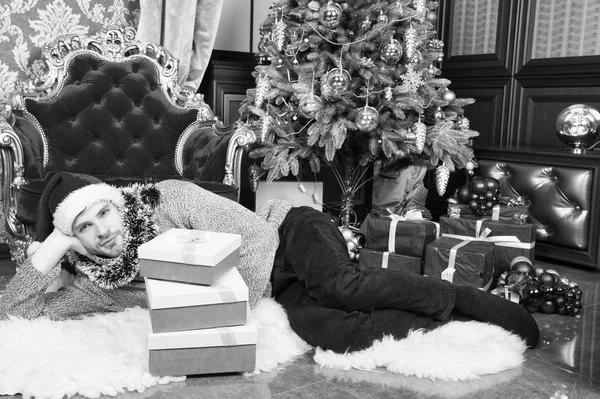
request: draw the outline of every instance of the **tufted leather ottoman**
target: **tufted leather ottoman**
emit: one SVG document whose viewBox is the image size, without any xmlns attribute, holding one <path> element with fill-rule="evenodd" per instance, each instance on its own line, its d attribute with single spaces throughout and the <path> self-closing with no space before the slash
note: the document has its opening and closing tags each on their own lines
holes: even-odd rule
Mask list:
<svg viewBox="0 0 600 399">
<path fill-rule="evenodd" d="M 523 195 L 531 201 L 530 214 L 532 222 L 536 224 L 536 256 L 554 261 L 595 268 L 600 268 L 600 256 L 599 252 L 600 240 L 599 234 L 600 214 L 600 154 L 572 155 L 561 150 L 503 149 L 479 148 L 474 151 L 479 164 L 478 175 L 497 178 L 500 182 L 503 196 Z"/>
</svg>

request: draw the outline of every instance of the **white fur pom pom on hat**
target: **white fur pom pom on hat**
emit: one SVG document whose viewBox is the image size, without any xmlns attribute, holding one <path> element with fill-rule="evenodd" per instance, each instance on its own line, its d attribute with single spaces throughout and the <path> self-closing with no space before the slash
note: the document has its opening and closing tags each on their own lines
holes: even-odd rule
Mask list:
<svg viewBox="0 0 600 399">
<path fill-rule="evenodd" d="M 91 205 L 101 201 L 109 201 L 118 207 L 122 206 L 124 202 L 121 192 L 118 188 L 105 183 L 98 183 L 85 186 L 78 189 L 72 192 L 63 199 L 58 205 L 53 215 L 53 222 L 54 226 L 66 235 L 73 236 L 74 234 L 72 227 L 75 218 L 82 212 Z"/>
</svg>

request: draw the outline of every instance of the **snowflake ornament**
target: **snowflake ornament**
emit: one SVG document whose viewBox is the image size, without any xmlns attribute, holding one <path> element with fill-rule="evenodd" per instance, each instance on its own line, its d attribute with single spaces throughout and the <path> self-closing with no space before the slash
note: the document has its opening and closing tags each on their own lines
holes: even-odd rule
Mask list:
<svg viewBox="0 0 600 399">
<path fill-rule="evenodd" d="M 422 73 L 419 71 L 415 71 L 412 65 L 409 65 L 406 72 L 400 76 L 403 81 L 402 88 L 410 92 L 415 92 L 418 88 L 424 84 L 423 78 L 422 77 Z"/>
</svg>

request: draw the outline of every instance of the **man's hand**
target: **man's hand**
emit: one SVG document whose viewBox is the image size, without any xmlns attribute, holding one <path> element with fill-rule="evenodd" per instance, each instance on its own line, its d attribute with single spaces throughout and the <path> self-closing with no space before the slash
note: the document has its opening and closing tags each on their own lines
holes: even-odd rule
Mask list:
<svg viewBox="0 0 600 399">
<path fill-rule="evenodd" d="M 59 229 L 54 229 L 52 233 L 46 239 L 32 257 L 32 265 L 41 272 L 47 274 L 51 269 L 57 265 L 68 250 L 73 250 L 85 256 L 91 256 L 78 239 L 74 237 L 65 235 Z"/>
</svg>

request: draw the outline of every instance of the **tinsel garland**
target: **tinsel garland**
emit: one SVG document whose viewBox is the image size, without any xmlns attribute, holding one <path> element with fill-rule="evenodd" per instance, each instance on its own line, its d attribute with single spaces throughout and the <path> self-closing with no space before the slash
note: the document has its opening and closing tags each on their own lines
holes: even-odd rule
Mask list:
<svg viewBox="0 0 600 399">
<path fill-rule="evenodd" d="M 124 250 L 117 258 L 104 258 L 93 255 L 89 258 L 74 251 L 67 252 L 67 259 L 75 268 L 78 272 L 83 274 L 93 283 L 102 289 L 113 289 L 121 287 L 131 282 L 137 275 L 139 271 L 138 246 L 157 236 L 157 227 L 153 217 L 154 212 L 160 201 L 160 193 L 156 183 L 144 183 L 142 184 L 135 184 L 121 189 L 124 200 L 124 206 L 119 209 L 123 224 Z"/>
</svg>

